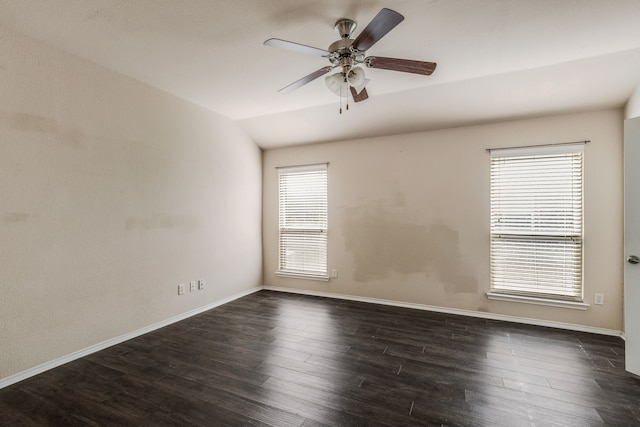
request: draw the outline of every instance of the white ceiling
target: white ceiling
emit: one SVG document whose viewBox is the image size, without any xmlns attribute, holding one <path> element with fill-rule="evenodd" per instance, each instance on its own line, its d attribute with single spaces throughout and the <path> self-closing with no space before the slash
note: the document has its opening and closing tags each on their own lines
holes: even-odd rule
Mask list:
<svg viewBox="0 0 640 427">
<path fill-rule="evenodd" d="M 271 0 L 0 0 L 0 24 L 234 119 L 262 148 L 411 132 L 511 119 L 623 106 L 640 79 L 640 0 L 623 0 Z M 274 37 L 325 49 L 339 37 L 332 29 L 336 20 L 345 16 L 359 22 L 355 35 L 385 6 L 405 15 L 405 20 L 366 53 L 374 55 L 438 62 L 436 72 L 430 77 L 367 68 L 369 98 L 339 115 L 339 98 L 328 90 L 321 78 L 285 96 L 276 90 L 328 64 L 327 59 L 264 46 L 262 41 Z"/>
</svg>

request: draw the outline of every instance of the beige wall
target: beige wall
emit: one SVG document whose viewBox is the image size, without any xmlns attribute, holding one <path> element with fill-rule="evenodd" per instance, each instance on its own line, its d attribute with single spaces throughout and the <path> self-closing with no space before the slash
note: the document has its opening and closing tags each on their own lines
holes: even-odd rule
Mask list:
<svg viewBox="0 0 640 427">
<path fill-rule="evenodd" d="M 261 151 L 229 120 L 174 97 L 44 45 L 0 29 L 0 379 L 85 348 L 261 285 Z M 177 296 L 177 283 L 204 278 L 208 282 L 205 290 Z"/>
<path fill-rule="evenodd" d="M 263 250 L 265 285 L 343 294 L 563 322 L 616 330 L 622 330 L 622 110 L 609 111 L 544 118 L 405 135 L 269 150 L 263 154 Z M 585 270 L 584 275 L 585 301 L 591 303 L 595 292 L 605 293 L 605 306 L 591 306 L 585 311 L 489 300 L 485 296 L 489 286 L 489 157 L 484 148 L 564 142 L 591 139 L 585 150 Z M 277 261 L 277 184 L 275 167 L 329 161 L 329 268 L 338 268 L 339 278 L 323 282 L 276 277 Z M 348 121 L 348 114 L 340 119 Z"/>
</svg>

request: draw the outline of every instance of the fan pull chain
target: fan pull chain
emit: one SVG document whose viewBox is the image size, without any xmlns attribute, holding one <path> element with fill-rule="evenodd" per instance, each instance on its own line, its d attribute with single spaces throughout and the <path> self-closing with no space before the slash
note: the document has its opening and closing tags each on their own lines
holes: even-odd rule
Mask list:
<svg viewBox="0 0 640 427">
<path fill-rule="evenodd" d="M 346 104 L 345 108 L 347 112 L 349 109 L 349 98 L 350 84 L 345 74 L 344 80 L 347 84 L 347 89 Z M 342 85 L 340 85 L 339 93 L 340 103 L 339 114 L 342 114 L 343 110 L 342 109 Z"/>
<path fill-rule="evenodd" d="M 347 78 L 345 76 L 345 78 L 347 81 L 347 85 L 346 108 L 347 112 L 349 109 L 349 100 L 350 84 Z"/>
</svg>

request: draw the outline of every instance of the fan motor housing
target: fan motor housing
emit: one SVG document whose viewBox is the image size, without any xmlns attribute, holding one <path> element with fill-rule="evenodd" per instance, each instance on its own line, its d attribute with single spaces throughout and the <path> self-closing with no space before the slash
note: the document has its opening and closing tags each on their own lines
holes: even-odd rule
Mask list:
<svg viewBox="0 0 640 427">
<path fill-rule="evenodd" d="M 353 48 L 352 47 L 353 39 L 341 39 L 331 44 L 327 49 L 332 55 L 330 58 L 330 62 L 334 65 L 340 65 L 344 66 L 347 65 L 351 66 L 355 63 L 361 63 L 364 59 L 364 53 Z"/>
<path fill-rule="evenodd" d="M 327 50 L 332 53 L 337 52 L 335 53 L 342 54 L 346 54 L 350 53 L 350 47 L 353 42 L 353 39 L 342 39 L 333 43 L 329 46 Z"/>
</svg>

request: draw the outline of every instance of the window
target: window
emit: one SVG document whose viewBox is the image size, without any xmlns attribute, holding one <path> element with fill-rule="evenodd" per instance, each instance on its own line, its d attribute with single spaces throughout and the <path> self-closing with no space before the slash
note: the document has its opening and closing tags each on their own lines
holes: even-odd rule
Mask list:
<svg viewBox="0 0 640 427">
<path fill-rule="evenodd" d="M 300 277 L 321 280 L 328 280 L 327 271 L 327 164 L 278 168 L 279 210 L 279 268 L 278 275 Z"/>
<path fill-rule="evenodd" d="M 583 145 L 575 146 L 564 145 L 515 149 L 491 150 L 491 294 L 515 295 L 555 300 L 582 302 L 582 239 Z"/>
</svg>

